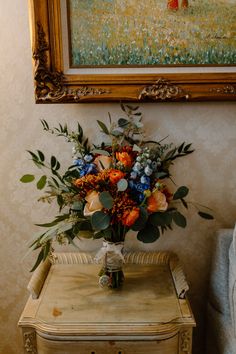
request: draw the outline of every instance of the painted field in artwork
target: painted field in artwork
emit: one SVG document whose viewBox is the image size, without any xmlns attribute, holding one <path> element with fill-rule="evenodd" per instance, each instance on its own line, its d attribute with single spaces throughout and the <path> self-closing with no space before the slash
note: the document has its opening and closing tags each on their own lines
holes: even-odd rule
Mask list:
<svg viewBox="0 0 236 354">
<path fill-rule="evenodd" d="M 189 0 L 187 9 L 181 6 L 183 0 L 173 2 L 179 5 L 178 9 L 167 9 L 168 0 L 69 0 L 70 8 L 69 15 L 71 50 L 71 63 L 73 67 L 86 66 L 127 66 L 164 65 L 202 65 L 217 64 L 221 65 L 236 64 L 236 0 Z"/>
</svg>

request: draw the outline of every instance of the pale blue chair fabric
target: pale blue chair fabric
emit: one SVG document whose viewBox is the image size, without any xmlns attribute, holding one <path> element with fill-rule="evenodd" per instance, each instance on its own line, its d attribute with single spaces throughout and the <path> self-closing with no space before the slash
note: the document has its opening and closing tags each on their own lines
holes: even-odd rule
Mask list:
<svg viewBox="0 0 236 354">
<path fill-rule="evenodd" d="M 235 247 L 233 247 L 233 229 L 222 229 L 217 233 L 214 244 L 210 277 L 208 297 L 207 316 L 207 354 L 236 354 L 236 340 L 235 331 L 236 309 L 236 258 Z"/>
</svg>

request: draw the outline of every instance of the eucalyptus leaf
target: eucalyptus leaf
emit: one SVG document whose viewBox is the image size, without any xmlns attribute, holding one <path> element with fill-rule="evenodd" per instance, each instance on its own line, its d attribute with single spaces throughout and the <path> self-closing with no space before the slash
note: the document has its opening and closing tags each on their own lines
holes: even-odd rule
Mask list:
<svg viewBox="0 0 236 354">
<path fill-rule="evenodd" d="M 30 271 L 31 272 L 33 272 L 39 265 L 43 260 L 44 256 L 44 251 L 45 250 L 41 249 L 40 253 L 39 253 L 36 261 L 33 267 Z"/>
<path fill-rule="evenodd" d="M 101 211 L 96 211 L 98 212 L 93 213 L 91 217 L 91 223 L 94 230 L 104 230 L 108 227 L 110 223 L 110 219 L 109 215 L 108 215 Z"/>
<path fill-rule="evenodd" d="M 112 133 L 112 135 L 117 137 L 123 135 L 123 131 L 121 131 L 117 129 L 115 130 L 114 130 L 110 133 Z"/>
<path fill-rule="evenodd" d="M 59 170 L 60 169 L 60 165 L 59 161 L 56 161 L 56 164 L 54 168 L 55 170 Z"/>
<path fill-rule="evenodd" d="M 51 156 L 51 168 L 54 169 L 57 163 L 57 158 L 56 160 L 55 156 Z"/>
<path fill-rule="evenodd" d="M 147 224 L 146 227 L 138 232 L 137 237 L 138 240 L 143 242 L 144 243 L 151 243 L 156 241 L 160 236 L 160 232 L 158 228 L 158 227 L 155 226 L 151 224 Z"/>
<path fill-rule="evenodd" d="M 128 120 L 124 118 L 120 118 L 118 121 L 119 128 L 120 126 L 122 128 L 127 126 L 128 124 L 129 126 L 129 121 Z"/>
<path fill-rule="evenodd" d="M 201 211 L 199 211 L 198 214 L 199 216 L 205 219 L 209 220 L 213 220 L 214 218 L 212 215 Z"/>
<path fill-rule="evenodd" d="M 91 153 L 96 154 L 107 156 L 110 156 L 109 152 L 105 150 L 99 149 L 95 149 L 91 151 Z"/>
<path fill-rule="evenodd" d="M 100 127 L 105 134 L 109 135 L 109 131 L 105 124 L 101 121 L 99 120 L 97 120 L 97 122 Z"/>
<path fill-rule="evenodd" d="M 126 107 L 128 107 L 131 111 L 135 111 L 139 109 L 139 106 L 132 106 L 127 104 Z"/>
<path fill-rule="evenodd" d="M 166 172 L 157 172 L 156 174 L 155 172 L 155 177 L 158 179 L 162 179 L 168 176 L 168 173 Z"/>
<path fill-rule="evenodd" d="M 128 183 L 126 179 L 120 179 L 117 184 L 118 191 L 125 191 L 127 189 L 128 185 Z"/>
<path fill-rule="evenodd" d="M 163 227 L 167 225 L 170 225 L 172 221 L 172 213 L 166 212 L 157 212 L 150 215 L 149 220 L 151 224 L 157 226 L 161 226 Z"/>
<path fill-rule="evenodd" d="M 43 248 L 44 253 L 43 260 L 44 261 L 45 261 L 51 249 L 51 242 L 49 241 L 47 242 L 46 243 Z"/>
<path fill-rule="evenodd" d="M 77 211 L 75 210 L 79 211 L 82 210 L 83 206 L 83 204 L 79 201 L 75 201 L 77 202 L 74 202 L 71 209 Z"/>
<path fill-rule="evenodd" d="M 22 183 L 29 183 L 33 181 L 34 181 L 35 177 L 35 176 L 30 174 L 26 174 L 22 176 L 20 180 Z"/>
<path fill-rule="evenodd" d="M 33 160 L 38 160 L 38 156 L 36 154 L 29 150 L 26 151 L 31 155 L 31 156 Z"/>
<path fill-rule="evenodd" d="M 81 237 L 85 239 L 89 239 L 93 238 L 93 232 L 92 232 L 88 230 L 81 230 L 79 233 L 79 237 Z"/>
<path fill-rule="evenodd" d="M 108 191 L 104 191 L 99 194 L 99 199 L 104 208 L 109 209 L 111 209 L 113 206 L 113 199 L 111 195 Z"/>
<path fill-rule="evenodd" d="M 183 205 L 186 209 L 188 209 L 188 205 L 186 201 L 182 198 L 181 197 L 181 201 Z"/>
<path fill-rule="evenodd" d="M 185 143 L 184 141 L 178 148 L 178 153 L 181 153 L 184 147 Z"/>
<path fill-rule="evenodd" d="M 37 150 L 39 158 L 41 161 L 42 163 L 45 159 L 45 157 L 43 153 L 39 150 Z"/>
<path fill-rule="evenodd" d="M 57 195 L 57 202 L 60 208 L 64 205 L 64 200 L 62 196 L 63 195 L 58 194 L 60 195 Z"/>
<path fill-rule="evenodd" d="M 132 150 L 134 151 L 141 152 L 142 151 L 140 147 L 136 144 L 134 144 Z"/>
<path fill-rule="evenodd" d="M 132 226 L 132 230 L 137 231 L 138 231 L 144 228 L 148 219 L 148 214 L 147 210 L 143 207 L 138 208 L 140 209 L 140 213 L 139 217 Z"/>
<path fill-rule="evenodd" d="M 185 228 L 187 224 L 186 217 L 185 219 L 184 214 L 183 216 L 180 212 L 176 211 L 177 212 L 172 213 L 172 216 L 175 223 L 177 225 L 180 227 Z"/>
<path fill-rule="evenodd" d="M 189 191 L 189 189 L 185 186 L 181 186 L 181 188 L 180 186 L 174 194 L 173 197 L 174 200 L 181 199 L 187 196 L 187 195 Z"/>
<path fill-rule="evenodd" d="M 58 224 L 60 222 L 56 220 L 53 221 L 48 223 L 39 224 L 35 224 L 36 226 L 49 228 L 54 226 Z"/>
<path fill-rule="evenodd" d="M 47 176 L 45 175 L 43 175 L 39 180 L 37 183 L 37 189 L 41 190 L 45 187 L 47 180 Z"/>
<path fill-rule="evenodd" d="M 99 239 L 104 237 L 104 232 L 102 231 L 97 231 L 99 232 L 94 232 L 93 237 L 95 239 Z"/>
</svg>

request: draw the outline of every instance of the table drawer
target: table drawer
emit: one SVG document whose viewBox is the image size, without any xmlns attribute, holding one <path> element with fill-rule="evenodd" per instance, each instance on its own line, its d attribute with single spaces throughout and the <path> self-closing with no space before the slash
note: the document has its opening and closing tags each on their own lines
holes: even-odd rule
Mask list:
<svg viewBox="0 0 236 354">
<path fill-rule="evenodd" d="M 60 341 L 50 340 L 43 338 L 38 335 L 37 338 L 37 344 L 38 354 L 135 354 L 178 354 L 178 334 L 173 337 L 165 340 L 155 341 Z"/>
</svg>

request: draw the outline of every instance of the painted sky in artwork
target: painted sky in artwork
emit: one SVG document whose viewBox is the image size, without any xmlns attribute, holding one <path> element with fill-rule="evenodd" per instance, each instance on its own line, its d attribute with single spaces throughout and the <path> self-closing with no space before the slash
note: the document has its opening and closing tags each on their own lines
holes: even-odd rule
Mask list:
<svg viewBox="0 0 236 354">
<path fill-rule="evenodd" d="M 146 1 L 132 0 L 68 0 L 70 10 L 69 17 L 71 52 L 71 63 L 73 67 L 88 66 L 134 66 L 157 65 L 236 65 L 236 0 L 188 0 L 188 8 L 182 7 L 184 0 L 174 0 L 174 8 L 178 3 L 178 9 L 172 9 L 167 6 L 168 0 L 150 0 Z"/>
</svg>

